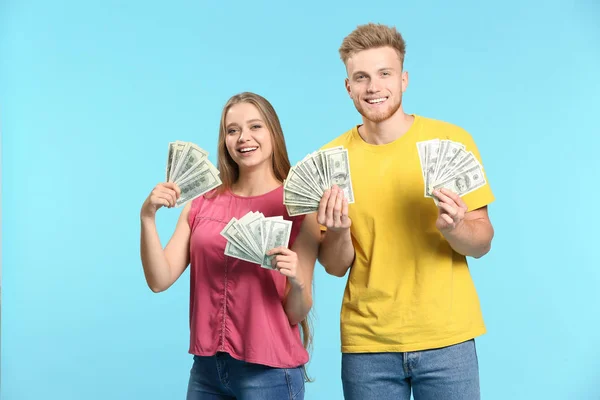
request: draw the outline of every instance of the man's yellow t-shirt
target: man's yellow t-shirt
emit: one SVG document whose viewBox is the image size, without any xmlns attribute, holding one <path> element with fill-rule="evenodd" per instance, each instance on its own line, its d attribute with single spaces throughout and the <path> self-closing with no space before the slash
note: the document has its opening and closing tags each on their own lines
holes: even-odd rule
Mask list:
<svg viewBox="0 0 600 400">
<path fill-rule="evenodd" d="M 438 210 L 433 199 L 424 197 L 424 181 L 416 142 L 434 139 L 449 139 L 463 144 L 482 164 L 479 152 L 472 138 L 464 129 L 449 123 L 415 115 L 414 122 L 408 131 L 395 141 L 382 145 L 372 145 L 364 141 L 358 133 L 357 126 L 325 145 L 323 149 L 342 146 L 348 150 L 351 177 L 355 202 L 349 205 L 349 216 L 352 221 L 351 234 L 356 253 L 355 261 L 351 267 L 344 295 L 341 313 L 341 332 L 342 352 L 394 352 L 415 351 L 442 347 L 462 342 L 486 333 L 478 298 L 465 257 L 455 252 L 435 226 Z M 470 211 L 487 205 L 495 199 L 489 183 L 461 197 Z"/>
</svg>

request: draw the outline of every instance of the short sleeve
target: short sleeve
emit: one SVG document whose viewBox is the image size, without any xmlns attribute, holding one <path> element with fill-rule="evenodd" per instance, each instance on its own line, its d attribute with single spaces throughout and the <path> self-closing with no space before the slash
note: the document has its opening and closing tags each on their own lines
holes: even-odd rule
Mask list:
<svg viewBox="0 0 600 400">
<path fill-rule="evenodd" d="M 488 205 L 494 201 L 495 197 L 492 191 L 490 183 L 488 179 L 484 164 L 481 157 L 479 150 L 474 140 L 470 134 L 464 130 L 460 128 L 458 135 L 453 139 L 465 145 L 465 150 L 472 153 L 479 162 L 482 167 L 485 181 L 484 185 L 462 196 L 461 196 L 468 208 L 469 212 Z"/>
</svg>

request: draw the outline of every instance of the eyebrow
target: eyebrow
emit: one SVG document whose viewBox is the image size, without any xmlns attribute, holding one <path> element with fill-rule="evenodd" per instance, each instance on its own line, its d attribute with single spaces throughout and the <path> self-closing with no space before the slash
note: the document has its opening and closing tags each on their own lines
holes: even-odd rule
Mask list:
<svg viewBox="0 0 600 400">
<path fill-rule="evenodd" d="M 245 122 L 247 123 L 258 122 L 265 123 L 260 119 L 254 118 L 256 119 L 252 119 Z M 230 128 L 232 126 L 238 126 L 240 125 L 235 122 L 232 122 L 226 126 L 226 128 Z"/>
<path fill-rule="evenodd" d="M 393 67 L 383 67 L 379 69 L 378 68 L 377 72 L 380 72 L 388 70 L 393 70 Z M 367 72 L 363 71 L 357 71 L 351 76 L 357 76 L 355 75 L 361 74 L 370 75 Z"/>
</svg>

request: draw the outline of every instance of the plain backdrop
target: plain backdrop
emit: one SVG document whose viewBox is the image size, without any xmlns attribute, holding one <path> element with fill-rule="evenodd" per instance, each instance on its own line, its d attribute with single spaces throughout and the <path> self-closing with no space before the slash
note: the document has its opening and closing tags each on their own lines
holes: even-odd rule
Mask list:
<svg viewBox="0 0 600 400">
<path fill-rule="evenodd" d="M 342 39 L 359 24 L 374 21 L 397 26 L 407 41 L 406 67 L 411 81 L 404 98 L 405 111 L 455 123 L 469 131 L 478 145 L 496 200 L 489 211 L 497 233 L 491 254 L 470 262 L 489 333 L 477 340 L 483 400 L 599 399 L 600 355 L 598 348 L 600 263 L 597 258 L 599 149 L 600 7 L 598 1 L 427 1 L 345 2 L 180 1 L 0 1 L 0 129 L 2 133 L 2 269 L 1 400 L 58 399 L 63 400 L 184 399 L 192 358 L 187 354 L 189 271 L 165 293 L 153 294 L 146 286 L 139 257 L 139 208 L 149 192 L 164 176 L 168 141 L 189 140 L 208 150 L 214 163 L 220 110 L 231 94 L 252 90 L 270 99 L 281 118 L 292 164 L 361 121 L 344 88 L 345 70 L 337 52 Z M 307 385 L 306 399 L 341 400 L 339 314 L 346 278 L 329 277 L 318 264 L 315 277 L 315 345 L 308 371 L 316 381 Z M 161 240 L 166 244 L 181 210 L 160 210 L 157 219 Z"/>
</svg>

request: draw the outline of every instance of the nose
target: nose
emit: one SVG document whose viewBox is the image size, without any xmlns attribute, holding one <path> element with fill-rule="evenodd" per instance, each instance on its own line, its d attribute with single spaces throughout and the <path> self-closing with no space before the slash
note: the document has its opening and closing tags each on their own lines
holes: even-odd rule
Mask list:
<svg viewBox="0 0 600 400">
<path fill-rule="evenodd" d="M 376 78 L 374 78 L 370 80 L 367 90 L 370 93 L 375 93 L 379 91 L 379 87 L 378 82 Z"/>
<path fill-rule="evenodd" d="M 244 129 L 241 129 L 240 132 L 240 134 L 238 138 L 238 142 L 242 142 L 245 141 L 244 136 Z"/>
</svg>

